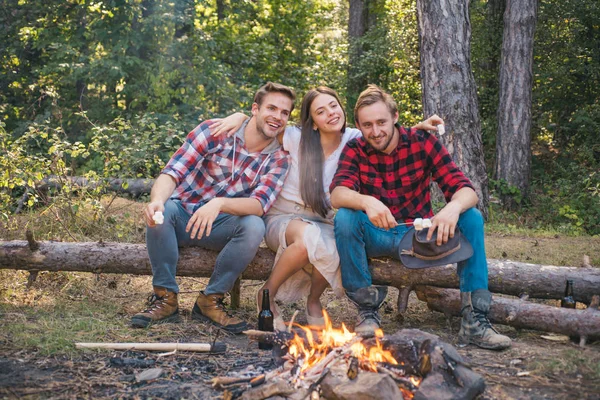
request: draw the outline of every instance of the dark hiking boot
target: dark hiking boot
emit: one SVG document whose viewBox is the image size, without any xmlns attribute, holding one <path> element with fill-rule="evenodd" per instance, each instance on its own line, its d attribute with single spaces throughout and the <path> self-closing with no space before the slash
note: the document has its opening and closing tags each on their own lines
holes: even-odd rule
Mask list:
<svg viewBox="0 0 600 400">
<path fill-rule="evenodd" d="M 226 311 L 223 303 L 224 299 L 224 294 L 212 294 L 206 295 L 201 291 L 194 305 L 192 312 L 192 319 L 197 320 L 210 322 L 218 327 L 222 328 L 230 332 L 237 334 L 247 329 L 247 323 L 238 318 L 232 316 Z"/>
<path fill-rule="evenodd" d="M 145 328 L 153 324 L 172 322 L 180 322 L 180 317 L 178 311 L 178 304 L 177 293 L 169 292 L 164 288 L 154 286 L 154 293 L 149 297 L 147 308 L 143 311 L 134 315 L 131 320 L 131 325 L 134 327 Z"/>
<path fill-rule="evenodd" d="M 373 286 L 361 288 L 355 291 L 346 291 L 348 298 L 358 307 L 358 315 L 354 329 L 357 334 L 364 337 L 374 336 L 376 330 L 380 328 L 381 318 L 378 311 L 387 295 L 388 290 L 387 286 Z"/>
<path fill-rule="evenodd" d="M 474 344 L 479 347 L 486 349 L 497 350 L 502 350 L 511 347 L 511 339 L 504 335 L 498 333 L 491 324 L 487 316 L 491 305 L 491 293 L 487 290 L 483 289 L 479 289 L 473 292 L 461 292 L 461 309 L 462 319 L 459 334 L 459 345 Z"/>
</svg>

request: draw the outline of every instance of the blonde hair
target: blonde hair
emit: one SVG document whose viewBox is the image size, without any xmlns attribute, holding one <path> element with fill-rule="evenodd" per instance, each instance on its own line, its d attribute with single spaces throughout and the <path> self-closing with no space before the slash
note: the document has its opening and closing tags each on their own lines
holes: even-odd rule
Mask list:
<svg viewBox="0 0 600 400">
<path fill-rule="evenodd" d="M 398 110 L 397 105 L 391 95 L 387 93 L 382 89 L 378 86 L 374 84 L 369 84 L 365 90 L 360 94 L 355 106 L 354 111 L 354 115 L 355 123 L 359 123 L 358 113 L 359 109 L 376 103 L 381 101 L 386 105 L 389 111 L 392 116 L 396 114 Z"/>
</svg>

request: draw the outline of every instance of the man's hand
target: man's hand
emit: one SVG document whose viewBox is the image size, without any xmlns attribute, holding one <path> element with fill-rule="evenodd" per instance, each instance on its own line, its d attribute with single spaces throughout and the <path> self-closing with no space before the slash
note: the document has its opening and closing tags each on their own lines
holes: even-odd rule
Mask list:
<svg viewBox="0 0 600 400">
<path fill-rule="evenodd" d="M 206 232 L 206 237 L 210 236 L 213 224 L 222 209 L 223 203 L 223 198 L 214 198 L 198 209 L 190 219 L 186 227 L 186 233 L 191 231 L 190 238 L 193 239 L 201 239 Z"/>
<path fill-rule="evenodd" d="M 414 126 L 412 127 L 414 128 L 422 130 L 433 130 L 433 131 L 437 130 L 437 125 L 443 125 L 444 123 L 443 119 L 435 114 L 430 117 L 424 121 L 421 122 Z"/>
<path fill-rule="evenodd" d="M 438 246 L 448 241 L 448 239 L 454 237 L 456 227 L 462 208 L 461 204 L 450 202 L 437 214 L 432 219 L 432 225 L 428 232 L 427 240 L 430 240 L 437 227 L 437 238 L 436 243 Z"/>
<path fill-rule="evenodd" d="M 164 203 L 159 201 L 154 201 L 152 202 L 151 202 L 145 207 L 144 212 L 144 218 L 148 227 L 152 227 L 156 226 L 156 223 L 153 218 L 155 212 L 159 211 L 164 213 Z"/>
<path fill-rule="evenodd" d="M 376 226 L 381 228 L 388 229 L 392 228 L 398 225 L 398 224 L 388 207 L 384 205 L 381 201 L 373 197 L 369 196 L 365 196 L 363 200 L 363 209 L 369 218 L 372 224 Z"/>
</svg>

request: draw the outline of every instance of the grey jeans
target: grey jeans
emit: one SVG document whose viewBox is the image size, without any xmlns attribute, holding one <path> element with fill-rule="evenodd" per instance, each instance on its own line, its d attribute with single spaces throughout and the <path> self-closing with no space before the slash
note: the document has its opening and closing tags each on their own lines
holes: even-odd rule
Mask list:
<svg viewBox="0 0 600 400">
<path fill-rule="evenodd" d="M 205 294 L 221 294 L 231 290 L 236 280 L 255 256 L 265 232 L 265 227 L 263 219 L 254 215 L 238 216 L 222 213 L 215 220 L 209 237 L 204 236 L 200 239 L 190 239 L 190 233 L 185 231 L 186 225 L 191 217 L 178 201 L 169 200 L 165 203 L 164 224 L 146 228 L 146 242 L 153 273 L 153 285 L 162 287 L 177 294 L 179 289 L 175 279 L 180 247 L 196 246 L 220 252 L 216 260 L 215 266 L 209 282 L 205 290 Z"/>
</svg>

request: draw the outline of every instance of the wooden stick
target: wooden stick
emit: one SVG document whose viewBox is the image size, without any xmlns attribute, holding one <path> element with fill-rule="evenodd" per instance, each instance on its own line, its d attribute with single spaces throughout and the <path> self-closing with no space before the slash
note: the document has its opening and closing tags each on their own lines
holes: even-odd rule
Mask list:
<svg viewBox="0 0 600 400">
<path fill-rule="evenodd" d="M 226 352 L 226 343 L 218 342 L 213 345 L 206 343 L 75 343 L 76 348 L 91 348 L 102 349 L 125 350 L 138 350 L 161 351 L 171 351 L 175 350 L 180 351 L 207 352 Z"/>
</svg>

